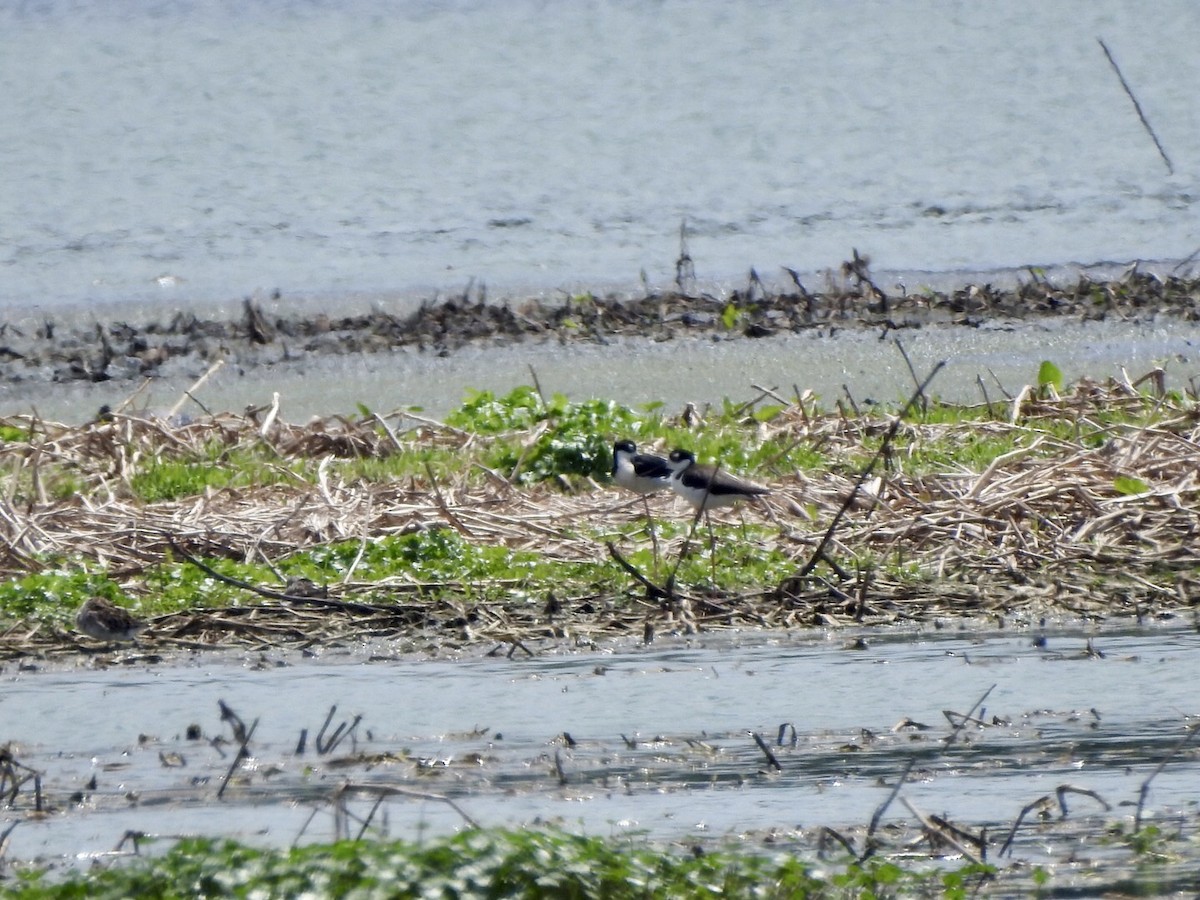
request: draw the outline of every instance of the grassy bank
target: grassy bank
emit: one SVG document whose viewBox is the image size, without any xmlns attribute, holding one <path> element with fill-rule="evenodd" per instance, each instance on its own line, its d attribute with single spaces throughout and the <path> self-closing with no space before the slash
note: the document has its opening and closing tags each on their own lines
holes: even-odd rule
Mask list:
<svg viewBox="0 0 1200 900">
<path fill-rule="evenodd" d="M 410 648 L 446 651 L 477 641 L 517 645 L 702 628 L 887 623 L 949 616 L 1168 615 L 1188 606 L 1197 574 L 1190 542 L 1196 531 L 1196 397 L 1165 391 L 1153 374 L 1142 381 L 1063 386 L 1049 365 L 1019 395 L 969 407 L 944 405 L 922 395 L 895 429 L 895 409 L 860 408 L 849 395 L 833 403 L 768 393 L 702 410 L 629 409 L 607 400 L 571 402 L 527 386 L 502 397 L 477 392 L 443 422 L 427 421 L 415 410 L 327 418 L 300 425 L 280 421 L 272 410 L 175 422 L 116 412 L 77 428 L 17 416 L 0 422 L 0 525 L 8 549 L 0 563 L 0 652 L 15 654 L 74 649 L 69 617 L 84 598 L 100 594 L 154 620 L 146 641 L 158 647 L 308 644 L 370 636 L 400 638 Z M 656 494 L 648 507 L 607 483 L 612 439 L 627 436 L 661 453 L 677 445 L 773 488 L 766 501 L 714 514 L 714 541 L 681 502 Z"/>
</svg>

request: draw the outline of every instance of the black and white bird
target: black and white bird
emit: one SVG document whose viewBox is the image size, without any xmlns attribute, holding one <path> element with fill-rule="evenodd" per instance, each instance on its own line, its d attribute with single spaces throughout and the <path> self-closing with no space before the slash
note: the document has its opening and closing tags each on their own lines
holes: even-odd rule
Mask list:
<svg viewBox="0 0 1200 900">
<path fill-rule="evenodd" d="M 670 453 L 667 464 L 671 471 L 670 484 L 673 490 L 696 509 L 707 512 L 712 509 L 732 506 L 738 502 L 771 493 L 769 489 L 733 475 L 712 465 L 697 464 L 692 453 L 682 449 L 676 449 Z"/>
<path fill-rule="evenodd" d="M 642 495 L 671 488 L 671 469 L 665 459 L 656 455 L 639 453 L 633 440 L 624 439 L 616 442 L 613 448 L 613 466 L 612 475 L 615 483 L 624 488 Z"/>
</svg>

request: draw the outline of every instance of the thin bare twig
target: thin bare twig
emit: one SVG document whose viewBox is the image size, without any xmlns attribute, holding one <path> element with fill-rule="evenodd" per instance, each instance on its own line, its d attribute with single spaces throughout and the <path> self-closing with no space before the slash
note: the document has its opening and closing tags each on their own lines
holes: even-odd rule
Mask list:
<svg viewBox="0 0 1200 900">
<path fill-rule="evenodd" d="M 879 460 L 888 452 L 902 421 L 946 363 L 944 360 L 938 362 L 927 377 L 918 386 L 916 391 L 909 399 L 898 415 L 894 419 L 884 437 L 882 444 L 859 474 L 855 484 L 837 512 L 817 547 L 808 561 L 794 577 L 802 578 L 808 575 L 821 560 L 825 559 L 827 550 L 839 525 L 855 501 L 862 487 L 870 476 Z"/>
<path fill-rule="evenodd" d="M 1173 747 L 1159 764 L 1140 786 L 1138 803 L 1136 811 L 1133 831 L 1136 833 L 1140 831 L 1144 804 L 1149 792 L 1151 783 L 1172 759 L 1186 747 L 1196 736 L 1200 729 L 1200 723 L 1195 723 L 1189 727 L 1184 737 Z"/>
<path fill-rule="evenodd" d="M 1110 50 L 1102 38 L 1096 37 L 1110 65 L 1117 76 L 1126 94 L 1132 102 L 1141 123 L 1146 131 L 1152 139 L 1159 153 L 1167 168 L 1168 174 L 1173 174 L 1173 165 L 1155 131 L 1148 121 L 1139 103 Z"/>
</svg>

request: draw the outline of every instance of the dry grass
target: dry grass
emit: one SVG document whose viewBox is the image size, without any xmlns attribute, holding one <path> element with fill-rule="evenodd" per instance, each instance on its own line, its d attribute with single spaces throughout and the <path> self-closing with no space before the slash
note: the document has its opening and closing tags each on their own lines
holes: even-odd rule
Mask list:
<svg viewBox="0 0 1200 900">
<path fill-rule="evenodd" d="M 890 464 L 855 497 L 836 534 L 831 556 L 854 577 L 842 581 L 828 568 L 734 595 L 683 586 L 663 600 L 632 580 L 624 596 L 554 596 L 555 585 L 545 585 L 545 603 L 474 604 L 458 584 L 427 584 L 403 575 L 365 585 L 348 576 L 320 598 L 285 597 L 282 587 L 263 605 L 172 614 L 155 620 L 148 643 L 155 648 L 303 646 L 378 637 L 401 639 L 406 647 L 450 651 L 473 641 L 488 641 L 511 652 L 539 640 L 584 641 L 627 634 L 646 639 L 663 630 L 894 623 L 970 615 L 994 617 L 1157 615 L 1190 608 L 1200 577 L 1197 553 L 1200 419 L 1193 399 L 1143 393 L 1127 382 L 1082 383 L 1065 397 L 1024 392 L 986 422 L 904 425 Z M 469 543 L 533 550 L 559 560 L 588 562 L 605 558 L 605 535 L 628 547 L 627 527 L 641 503 L 585 482 L 570 494 L 549 483 L 520 489 L 496 473 L 466 470 L 453 480 L 376 483 L 342 480 L 335 459 L 387 455 L 401 447 L 436 446 L 469 455 L 476 436 L 432 423 L 333 418 L 299 426 L 265 418 L 226 415 L 178 426 L 130 416 L 73 428 L 20 417 L 0 424 L 24 429 L 30 438 L 0 446 L 0 462 L 8 487 L 0 498 L 0 576 L 19 577 L 36 570 L 48 554 L 81 555 L 108 569 L 114 580 L 129 583 L 170 554 L 170 541 L 194 555 L 269 562 L 314 545 L 440 528 L 454 529 Z M 216 442 L 228 448 L 270 447 L 284 480 L 262 488 L 221 488 L 179 501 L 143 503 L 131 499 L 129 474 L 151 457 L 199 453 Z M 836 464 L 821 475 L 782 474 L 768 502 L 721 514 L 723 521 L 763 526 L 800 570 L 851 490 L 858 472 Z M 812 442 L 833 458 L 859 459 L 888 426 L 886 418 L 821 414 L 795 404 L 760 428 L 759 438 Z M 1016 438 L 1017 448 L 979 471 L 906 474 L 903 448 L 969 435 Z M 17 622 L 0 635 L 0 653 L 9 655 L 79 649 L 78 638 L 50 626 Z M 80 485 L 72 497 L 55 501 L 44 490 L 49 470 L 68 469 Z M 322 460 L 312 482 L 286 476 L 297 458 Z M 657 516 L 687 518 L 682 506 L 665 497 L 653 499 Z M 1062 437 L 1071 429 L 1040 427 L 1074 421 L 1082 438 Z M 662 547 L 667 560 L 679 553 L 678 538 Z M 17 500 L 18 481 L 32 500 Z"/>
</svg>

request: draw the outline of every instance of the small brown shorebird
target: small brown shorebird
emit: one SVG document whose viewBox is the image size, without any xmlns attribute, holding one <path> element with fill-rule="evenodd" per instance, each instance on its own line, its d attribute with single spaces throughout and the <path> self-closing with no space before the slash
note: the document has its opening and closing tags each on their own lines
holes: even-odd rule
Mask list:
<svg viewBox="0 0 1200 900">
<path fill-rule="evenodd" d="M 126 610 L 113 604 L 105 598 L 97 596 L 88 599 L 80 607 L 75 616 L 76 628 L 82 633 L 98 641 L 109 643 L 134 641 L 139 634 L 148 624 L 136 618 Z"/>
<path fill-rule="evenodd" d="M 731 506 L 742 500 L 750 499 L 770 493 L 769 489 L 740 478 L 711 465 L 696 464 L 693 453 L 677 448 L 669 455 L 668 464 L 672 472 L 670 482 L 672 489 L 698 511 Z"/>
</svg>

